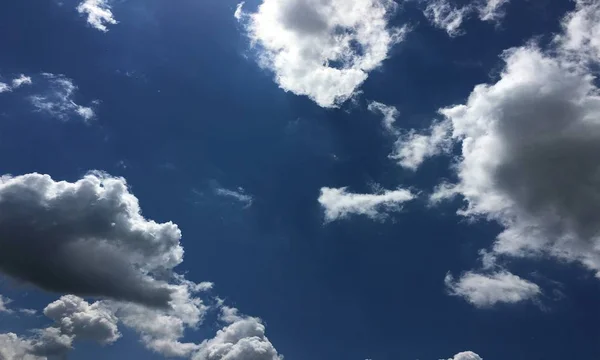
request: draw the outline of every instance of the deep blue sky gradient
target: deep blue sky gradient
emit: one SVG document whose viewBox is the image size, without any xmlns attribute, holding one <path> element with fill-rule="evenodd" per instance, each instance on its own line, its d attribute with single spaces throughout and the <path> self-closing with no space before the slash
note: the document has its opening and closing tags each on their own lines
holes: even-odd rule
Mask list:
<svg viewBox="0 0 600 360">
<path fill-rule="evenodd" d="M 538 360 L 589 359 L 600 358 L 600 314 L 598 281 L 579 267 L 542 262 L 515 263 L 516 273 L 537 279 L 550 295 L 542 299 L 544 311 L 534 303 L 505 306 L 483 311 L 445 294 L 443 280 L 447 271 L 457 274 L 476 265 L 477 250 L 491 244 L 499 227 L 485 222 L 470 224 L 453 214 L 459 202 L 432 211 L 419 201 L 382 223 L 359 217 L 325 225 L 317 199 L 321 186 L 348 186 L 355 192 L 369 192 L 374 182 L 386 188 L 413 186 L 426 190 L 448 175 L 448 158 L 430 160 L 415 174 L 403 170 L 387 158 L 395 140 L 383 131 L 379 117 L 366 111 L 367 99 L 397 106 L 401 113 L 398 123 L 402 128 L 427 127 L 436 116 L 436 109 L 464 101 L 475 84 L 494 80 L 502 65 L 499 56 L 504 49 L 523 44 L 533 37 L 558 31 L 560 17 L 574 5 L 568 1 L 540 0 L 513 0 L 500 27 L 473 20 L 465 22 L 466 36 L 450 38 L 442 31 L 431 27 L 413 3 L 407 3 L 394 21 L 415 26 L 405 41 L 394 48 L 390 59 L 366 81 L 358 105 L 347 104 L 341 109 L 325 111 L 309 100 L 278 89 L 270 74 L 256 65 L 241 27 L 233 17 L 236 0 L 130 0 L 117 2 L 112 8 L 119 23 L 106 34 L 90 29 L 74 10 L 78 1 L 64 0 L 62 7 L 49 0 L 0 0 L 0 74 L 8 80 L 12 74 L 63 73 L 78 85 L 77 101 L 83 105 L 98 98 L 97 119 L 87 125 L 76 119 L 62 122 L 31 111 L 17 92 L 0 96 L 0 173 L 22 174 L 36 171 L 72 181 L 94 168 L 126 177 L 146 216 L 157 221 L 173 221 L 182 228 L 186 258 L 181 268 L 192 281 L 214 281 L 215 291 L 246 314 L 261 317 L 267 325 L 267 336 L 287 360 L 386 360 L 439 359 L 469 349 L 489 360 L 519 359 Z M 79 343 L 71 359 L 104 359 L 109 358 L 160 359 L 143 349 L 134 335 L 123 329 L 126 338 L 107 348 Z M 57 296 L 44 294 L 6 281 L 1 290 L 24 307 L 42 308 Z M 226 188 L 242 187 L 256 199 L 250 208 L 213 194 L 215 183 Z M 3 319 L 0 313 L 0 330 L 24 331 L 45 322 L 44 318 Z M 187 339 L 197 342 L 217 331 L 209 323 Z M 246 3 L 249 10 L 258 5 L 258 0 Z"/>
</svg>

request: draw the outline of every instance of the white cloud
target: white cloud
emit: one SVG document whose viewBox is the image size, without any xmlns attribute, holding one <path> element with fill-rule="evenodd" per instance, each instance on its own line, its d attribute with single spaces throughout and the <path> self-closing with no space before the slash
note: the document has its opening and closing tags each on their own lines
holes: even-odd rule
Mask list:
<svg viewBox="0 0 600 360">
<path fill-rule="evenodd" d="M 167 308 L 177 292 L 167 281 L 174 267 L 183 261 L 183 249 L 180 244 L 181 233 L 177 226 L 171 222 L 160 224 L 142 217 L 137 198 L 130 193 L 124 179 L 111 177 L 104 173 L 94 172 L 75 182 L 55 181 L 48 175 L 30 174 L 15 177 L 7 176 L 0 177 L 0 245 L 3 250 L 0 254 L 0 270 L 10 276 L 53 292 L 97 296 Z"/>
<path fill-rule="evenodd" d="M 472 272 L 465 272 L 456 282 L 452 276 L 448 273 L 445 279 L 445 284 L 448 290 L 451 295 L 461 297 L 475 306 L 484 308 L 491 307 L 500 303 L 516 303 L 533 299 L 542 293 L 539 286 L 506 271 L 503 271 L 491 274 L 480 274 Z"/>
<path fill-rule="evenodd" d="M 22 309 L 18 309 L 19 312 L 25 315 L 32 316 L 37 314 L 37 310 L 33 309 L 28 309 L 24 308 Z"/>
<path fill-rule="evenodd" d="M 400 114 L 396 107 L 384 104 L 376 101 L 373 101 L 368 104 L 368 110 L 374 113 L 383 115 L 383 125 L 386 130 L 392 134 L 396 134 L 397 132 L 394 126 L 395 123 Z"/>
<path fill-rule="evenodd" d="M 11 310 L 6 306 L 12 302 L 12 300 L 1 295 L 0 296 L 0 313 L 12 313 L 12 310 Z"/>
<path fill-rule="evenodd" d="M 68 295 L 60 297 L 60 299 L 48 305 L 44 310 L 44 314 L 49 318 L 53 320 L 63 333 L 78 339 L 92 340 L 101 344 L 109 344 L 115 342 L 121 335 L 118 330 L 117 324 L 118 320 L 112 312 L 100 302 L 90 304 L 81 298 L 73 295 Z"/>
<path fill-rule="evenodd" d="M 493 248 L 493 253 L 520 257 L 548 255 L 568 261 L 577 261 L 600 274 L 600 225 L 596 220 L 596 215 L 600 210 L 600 182 L 596 174 L 600 171 L 600 163 L 596 155 L 600 149 L 600 98 L 591 74 L 578 63 L 545 55 L 539 49 L 530 46 L 513 49 L 505 53 L 506 68 L 496 84 L 476 86 L 466 104 L 442 109 L 441 113 L 452 122 L 455 138 L 462 143 L 462 155 L 456 166 L 459 181 L 453 188 L 445 187 L 446 195 L 461 194 L 468 205 L 459 214 L 472 217 L 483 216 L 501 223 L 506 228 L 498 237 Z"/>
<path fill-rule="evenodd" d="M 6 333 L 4 334 L 0 334 L 0 359 L 5 360 L 47 360 L 47 357 L 41 357 L 30 354 L 31 349 L 31 345 L 30 341 L 21 338 L 13 333 Z"/>
<path fill-rule="evenodd" d="M 407 132 L 399 137 L 395 144 L 395 148 L 394 153 L 390 154 L 390 158 L 397 160 L 402 167 L 415 171 L 426 159 L 442 153 L 450 151 L 452 144 L 451 133 L 452 127 L 450 121 L 440 121 L 432 124 L 428 130 L 423 133 L 419 133 L 413 130 Z"/>
<path fill-rule="evenodd" d="M 600 61 L 600 3 L 594 0 L 576 0 L 576 9 L 567 15 L 563 21 L 563 34 L 559 35 L 557 39 L 563 50 L 569 52 L 571 56 L 582 57 L 586 60 L 596 61 Z"/>
<path fill-rule="evenodd" d="M 497 21 L 504 17 L 504 6 L 509 3 L 509 0 L 481 0 L 479 4 L 477 4 L 477 9 L 479 14 L 479 18 L 483 21 Z"/>
<path fill-rule="evenodd" d="M 31 78 L 22 74 L 17 78 L 15 78 L 11 81 L 11 85 L 10 85 L 6 83 L 0 82 L 0 93 L 9 92 L 22 86 L 32 84 L 32 82 Z"/>
<path fill-rule="evenodd" d="M 46 113 L 53 117 L 63 120 L 68 120 L 71 116 L 76 115 L 80 116 L 86 121 L 91 120 L 95 115 L 92 107 L 87 107 L 77 104 L 74 100 L 75 93 L 77 89 L 72 80 L 62 75 L 58 75 L 47 73 L 41 75 L 47 82 L 47 90 L 42 94 L 35 94 L 30 97 L 30 101 L 37 111 Z M 93 101 L 92 104 L 97 104 L 97 101 Z"/>
<path fill-rule="evenodd" d="M 346 218 L 350 215 L 355 214 L 368 216 L 369 218 L 376 219 L 384 217 L 388 212 L 402 210 L 402 204 L 408 201 L 413 200 L 416 196 L 408 190 L 403 189 L 393 190 L 388 190 L 378 194 L 364 194 L 348 193 L 345 188 L 334 188 L 322 187 L 318 201 L 325 210 L 325 219 L 327 222 Z"/>
<path fill-rule="evenodd" d="M 238 315 L 237 310 L 232 308 L 224 307 L 221 319 L 229 325 L 218 331 L 215 337 L 201 343 L 199 350 L 192 358 L 192 360 L 282 360 L 284 357 L 279 355 L 273 345 L 265 335 L 265 327 L 260 319 L 252 317 Z"/>
<path fill-rule="evenodd" d="M 461 34 L 460 26 L 465 18 L 471 12 L 472 8 L 468 6 L 466 6 L 459 8 L 454 6 L 447 0 L 434 0 L 429 2 L 424 11 L 424 14 L 430 22 L 434 24 L 437 27 L 443 29 L 451 36 L 456 36 Z"/>
<path fill-rule="evenodd" d="M 367 79 L 369 72 L 377 68 L 388 56 L 390 48 L 402 39 L 406 32 L 407 28 L 393 28 L 388 26 L 388 18 L 395 12 L 397 4 L 392 0 L 264 0 L 256 13 L 249 14 L 246 27 L 253 44 L 258 45 L 261 66 L 270 70 L 275 74 L 275 81 L 284 90 L 299 95 L 306 95 L 322 107 L 335 107 L 352 97 L 362 83 Z"/>
<path fill-rule="evenodd" d="M 467 352 L 463 352 L 456 354 L 453 358 L 447 359 L 450 360 L 483 360 L 479 355 L 475 353 L 470 351 L 465 351 Z"/>
<path fill-rule="evenodd" d="M 21 74 L 19 77 L 12 80 L 12 88 L 14 88 L 15 89 L 25 85 L 30 85 L 32 84 L 32 80 L 31 77 Z"/>
<path fill-rule="evenodd" d="M 430 0 L 432 1 L 423 0 L 427 2 L 427 6 L 423 12 L 426 18 L 435 26 L 446 31 L 449 36 L 453 37 L 465 34 L 461 27 L 464 21 L 475 12 L 480 21 L 497 22 L 505 16 L 504 7 L 510 0 L 476 0 L 467 5 L 459 7 L 455 6 L 448 0 Z"/>
<path fill-rule="evenodd" d="M 236 5 L 236 9 L 234 13 L 234 17 L 239 21 L 242 19 L 245 14 L 243 11 L 243 7 L 245 3 L 245 2 L 242 1 Z"/>
<path fill-rule="evenodd" d="M 27 315 L 33 315 L 37 312 L 35 310 L 31 309 L 14 308 L 14 310 L 10 308 L 8 308 L 8 305 L 13 303 L 13 300 L 4 296 L 0 295 L 0 313 L 10 314 L 14 314 L 16 312 Z M 2 359 L 1 356 L 0 359 Z"/>
<path fill-rule="evenodd" d="M 77 7 L 77 11 L 81 14 L 87 14 L 87 23 L 98 30 L 104 32 L 108 31 L 107 25 L 114 25 L 118 23 L 114 18 L 111 8 L 108 0 L 83 0 Z"/>
<path fill-rule="evenodd" d="M 12 90 L 10 86 L 8 84 L 0 82 L 0 93 L 6 92 L 10 92 Z"/>
<path fill-rule="evenodd" d="M 212 283 L 204 283 L 196 284 L 186 280 L 182 277 L 178 276 L 179 285 L 173 286 L 174 294 L 170 309 L 162 309 L 150 308 L 131 303 L 113 302 L 109 305 L 125 325 L 140 334 L 142 341 L 147 348 L 166 357 L 188 357 L 200 348 L 198 344 L 181 342 L 186 328 L 194 329 L 202 323 L 207 308 L 195 294 L 208 290 L 212 287 Z"/>
<path fill-rule="evenodd" d="M 254 198 L 250 195 L 246 194 L 244 188 L 240 187 L 236 190 L 232 190 L 220 187 L 216 187 L 214 190 L 215 194 L 219 196 L 226 197 L 233 199 L 245 205 L 243 207 L 248 207 L 252 205 Z"/>
</svg>

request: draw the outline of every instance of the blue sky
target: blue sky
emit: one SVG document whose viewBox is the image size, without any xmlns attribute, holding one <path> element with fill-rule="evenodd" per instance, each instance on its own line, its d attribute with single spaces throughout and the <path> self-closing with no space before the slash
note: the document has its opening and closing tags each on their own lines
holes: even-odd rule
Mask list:
<svg viewBox="0 0 600 360">
<path fill-rule="evenodd" d="M 596 78 L 600 56 L 600 5 L 594 0 L 246 0 L 182 0 L 174 3 L 161 0 L 7 0 L 0 2 L 0 250 L 0 360 L 74 359 L 315 360 L 397 360 L 592 359 L 600 356 L 600 333 L 597 329 L 600 269 L 599 202 L 600 92 Z"/>
</svg>

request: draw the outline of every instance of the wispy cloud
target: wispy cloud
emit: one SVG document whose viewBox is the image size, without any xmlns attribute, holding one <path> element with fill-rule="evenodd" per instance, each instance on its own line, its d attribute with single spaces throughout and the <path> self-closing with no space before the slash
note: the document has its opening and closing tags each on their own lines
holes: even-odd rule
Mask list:
<svg viewBox="0 0 600 360">
<path fill-rule="evenodd" d="M 398 133 L 394 126 L 397 119 L 400 114 L 396 107 L 389 105 L 384 104 L 376 101 L 371 101 L 368 105 L 368 110 L 376 114 L 379 114 L 383 116 L 383 120 L 382 120 L 384 128 L 389 132 L 393 134 Z"/>
<path fill-rule="evenodd" d="M 245 2 L 241 2 L 237 4 L 236 9 L 234 13 L 234 17 L 239 21 L 241 20 L 244 15 L 243 8 Z"/>
<path fill-rule="evenodd" d="M 35 109 L 40 112 L 46 113 L 53 117 L 63 120 L 67 120 L 72 116 L 78 116 L 85 121 L 92 120 L 95 116 L 93 106 L 97 105 L 99 101 L 93 101 L 90 106 L 84 106 L 76 103 L 74 99 L 77 87 L 72 80 L 62 75 L 57 75 L 49 73 L 43 73 L 43 78 L 47 80 L 47 88 L 41 93 L 30 96 L 30 100 Z"/>
<path fill-rule="evenodd" d="M 432 0 L 427 2 L 427 5 L 423 12 L 426 18 L 436 27 L 445 30 L 451 38 L 465 33 L 461 28 L 462 22 L 475 13 L 480 21 L 497 22 L 503 18 L 505 14 L 504 9 L 505 5 L 508 4 L 509 0 L 476 0 L 465 6 L 457 7 L 447 0 Z"/>
<path fill-rule="evenodd" d="M 215 194 L 219 196 L 226 197 L 233 199 L 245 205 L 243 207 L 248 207 L 252 205 L 254 198 L 250 195 L 246 194 L 244 189 L 242 187 L 238 187 L 236 190 L 232 190 L 220 187 L 216 187 L 214 190 Z"/>
</svg>

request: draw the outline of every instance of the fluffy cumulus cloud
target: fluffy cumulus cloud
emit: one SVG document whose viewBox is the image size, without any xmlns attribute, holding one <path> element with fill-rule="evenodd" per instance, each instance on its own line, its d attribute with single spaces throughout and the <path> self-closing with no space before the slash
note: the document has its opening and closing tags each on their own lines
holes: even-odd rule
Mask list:
<svg viewBox="0 0 600 360">
<path fill-rule="evenodd" d="M 39 356 L 44 358 L 48 357 L 53 358 L 62 358 L 66 357 L 67 353 L 73 349 L 73 337 L 62 333 L 59 328 L 49 327 L 50 328 L 31 330 L 35 334 L 31 339 L 25 340 L 29 345 L 26 352 L 30 355 Z"/>
<path fill-rule="evenodd" d="M 0 334 L 0 359 L 5 360 L 46 360 L 46 357 L 41 357 L 30 354 L 31 349 L 32 347 L 30 341 L 21 338 L 13 333 L 7 333 L 5 334 Z"/>
<path fill-rule="evenodd" d="M 31 330 L 35 334 L 28 338 L 18 338 L 19 353 L 45 357 L 65 356 L 73 347 L 74 342 L 82 340 L 92 341 L 104 345 L 110 345 L 121 337 L 118 327 L 120 323 L 139 334 L 142 342 L 148 349 L 166 357 L 188 357 L 201 348 L 199 344 L 179 342 L 187 328 L 196 328 L 202 321 L 207 308 L 195 294 L 213 288 L 211 283 L 196 284 L 184 279 L 180 274 L 176 278 L 179 284 L 172 286 L 175 290 L 170 308 L 164 309 L 145 306 L 133 303 L 108 300 L 100 300 L 91 304 L 79 297 L 72 295 L 66 295 L 44 308 L 44 315 L 55 322 L 48 328 Z M 14 339 L 12 335 L 3 333 L 4 337 Z"/>
<path fill-rule="evenodd" d="M 76 341 L 85 340 L 91 341 L 104 345 L 109 345 L 117 341 L 121 336 L 117 325 L 121 324 L 138 333 L 143 344 L 150 350 L 168 358 L 178 357 L 187 358 L 202 348 L 199 344 L 179 342 L 187 328 L 196 328 L 202 321 L 207 308 L 198 297 L 193 296 L 212 287 L 211 283 L 194 284 L 177 275 L 178 286 L 174 286 L 176 290 L 170 308 L 166 309 L 145 306 L 133 303 L 110 300 L 100 300 L 91 304 L 79 297 L 72 295 L 66 295 L 44 308 L 44 314 L 55 322 L 48 328 L 31 330 L 33 336 L 26 338 L 20 338 L 12 334 L 0 334 L 0 346 L 10 341 L 11 345 L 4 345 L 7 349 L 11 349 L 11 355 L 0 353 L 0 359 L 22 359 L 16 356 L 29 355 L 33 359 L 52 357 L 65 357 Z"/>
<path fill-rule="evenodd" d="M 117 22 L 114 17 L 109 2 L 111 0 L 83 0 L 77 7 L 77 11 L 81 14 L 87 16 L 87 23 L 94 28 L 103 32 L 108 32 L 108 25 L 115 25 Z"/>
<path fill-rule="evenodd" d="M 30 96 L 30 100 L 36 111 L 44 113 L 61 120 L 67 120 L 73 116 L 78 116 L 87 121 L 92 119 L 96 116 L 92 107 L 98 103 L 94 100 L 91 105 L 86 107 L 75 103 L 75 95 L 77 88 L 72 80 L 62 75 L 57 75 L 49 73 L 43 73 L 41 77 L 46 85 L 42 93 L 35 94 Z"/>
<path fill-rule="evenodd" d="M 455 138 L 462 143 L 462 154 L 456 167 L 459 181 L 454 187 L 444 187 L 444 195 L 461 194 L 468 205 L 459 212 L 463 215 L 475 217 L 482 216 L 500 223 L 506 228 L 498 237 L 493 248 L 495 254 L 521 257 L 547 255 L 570 261 L 578 261 L 596 272 L 600 272 L 600 239 L 597 235 L 600 229 L 596 214 L 600 209 L 600 182 L 597 175 L 600 170 L 600 161 L 596 155 L 600 149 L 600 98 L 591 74 L 579 64 L 546 55 L 537 48 L 529 46 L 509 50 L 505 54 L 506 67 L 495 84 L 476 86 L 466 103 L 440 110 L 452 123 Z"/>
<path fill-rule="evenodd" d="M 449 360 L 483 360 L 479 355 L 473 352 L 469 351 L 465 351 L 457 354 L 453 357 L 448 359 Z"/>
<path fill-rule="evenodd" d="M 181 276 L 177 276 L 178 285 L 174 286 L 175 291 L 172 297 L 171 307 L 167 309 L 150 308 L 136 304 L 119 302 L 110 302 L 109 306 L 117 315 L 124 325 L 139 333 L 142 341 L 147 348 L 166 357 L 187 357 L 200 348 L 198 344 L 180 342 L 187 328 L 196 328 L 203 320 L 207 308 L 196 294 L 212 289 L 212 283 L 204 283 L 196 284 L 186 280 Z"/>
<path fill-rule="evenodd" d="M 43 311 L 46 316 L 54 321 L 63 334 L 74 337 L 93 341 L 103 344 L 109 344 L 115 342 L 121 335 L 118 330 L 117 324 L 118 320 L 114 314 L 100 302 L 90 304 L 81 298 L 73 295 L 67 295 L 48 305 Z"/>
<path fill-rule="evenodd" d="M 404 203 L 414 199 L 417 196 L 407 189 L 389 190 L 374 194 L 360 194 L 347 192 L 347 188 L 333 188 L 323 187 L 318 200 L 325 212 L 325 219 L 327 222 L 346 218 L 352 214 L 369 216 L 369 218 L 376 219 L 384 218 L 389 212 L 401 210 Z"/>
<path fill-rule="evenodd" d="M 250 38 L 259 50 L 259 63 L 274 73 L 276 82 L 284 90 L 299 95 L 306 95 L 322 107 L 335 107 L 352 97 L 359 86 L 367 79 L 369 72 L 379 67 L 388 56 L 390 48 L 403 38 L 407 28 L 396 28 L 388 26 L 388 19 L 395 12 L 397 5 L 393 0 L 264 0 L 255 13 L 242 16 L 241 7 L 236 13 L 238 18 L 243 19 Z"/>
<path fill-rule="evenodd" d="M 137 198 L 130 193 L 124 179 L 111 177 L 96 171 L 75 182 L 55 181 L 49 176 L 34 173 L 16 177 L 4 176 L 0 178 L 0 246 L 4 249 L 0 254 L 0 271 L 14 278 L 53 292 L 97 296 L 138 303 L 150 306 L 167 308 L 177 290 L 166 282 L 173 268 L 182 262 L 183 250 L 180 244 L 181 233 L 177 226 L 170 222 L 161 224 L 144 218 L 141 214 Z"/>
<path fill-rule="evenodd" d="M 461 297 L 475 306 L 484 308 L 493 306 L 500 303 L 507 303 L 512 304 L 533 299 L 541 294 L 541 290 L 538 285 L 528 281 L 506 271 L 501 271 L 490 274 L 483 274 L 471 272 L 464 273 L 457 281 L 449 273 L 445 279 L 445 284 L 448 290 L 451 295 Z"/>
<path fill-rule="evenodd" d="M 62 333 L 60 329 L 52 327 L 43 329 L 33 330 L 35 336 L 30 340 L 26 340 L 30 343 L 30 347 L 27 349 L 28 354 L 43 357 L 60 358 L 64 358 L 68 352 L 72 349 L 73 336 Z"/>
<path fill-rule="evenodd" d="M 572 56 L 583 58 L 589 61 L 596 61 L 600 60 L 600 3 L 594 0 L 576 0 L 576 9 L 565 17 L 563 24 L 563 34 L 559 35 L 557 39 L 561 45 L 562 49 L 567 51 Z"/>
<path fill-rule="evenodd" d="M 213 353 L 220 343 L 227 345 L 232 337 L 219 335 L 210 342 L 201 344 L 182 342 L 186 329 L 195 329 L 202 323 L 208 308 L 200 298 L 200 293 L 210 291 L 212 283 L 195 283 L 174 272 L 173 268 L 182 262 L 183 250 L 180 244 L 181 233 L 174 223 L 157 223 L 142 217 L 137 198 L 131 194 L 124 179 L 112 177 L 104 173 L 92 172 L 75 182 L 55 181 L 49 175 L 31 174 L 19 176 L 4 176 L 0 178 L 0 244 L 3 250 L 0 254 L 0 271 L 16 279 L 53 292 L 74 294 L 63 296 L 46 307 L 43 314 L 54 322 L 47 328 L 31 330 L 33 336 L 22 338 L 12 334 L 0 334 L 0 341 L 6 343 L 2 359 L 41 359 L 66 356 L 77 340 L 89 340 L 108 346 L 120 338 L 119 325 L 124 326 L 139 334 L 141 341 L 148 349 L 166 357 L 189 357 L 210 348 L 211 358 L 231 359 L 235 356 L 262 356 L 270 353 L 272 346 L 264 336 L 264 327 L 258 319 L 240 316 L 230 308 L 222 318 L 230 324 L 224 331 L 238 337 L 227 351 L 224 347 L 218 358 Z M 102 298 L 91 304 L 80 296 L 92 296 Z M 251 321 L 256 324 L 254 332 L 244 330 Z M 4 310 L 5 299 L 1 297 Z"/>
<path fill-rule="evenodd" d="M 373 101 L 368 104 L 368 110 L 374 113 L 379 114 L 383 116 L 383 120 L 382 122 L 385 129 L 389 132 L 393 134 L 397 133 L 396 129 L 395 129 L 394 125 L 397 119 L 400 114 L 396 107 L 384 104 L 376 101 Z"/>
<path fill-rule="evenodd" d="M 227 325 L 223 329 L 219 330 L 214 338 L 205 341 L 200 344 L 199 350 L 192 358 L 192 360 L 282 360 L 283 356 L 279 355 L 277 351 L 273 345 L 265 335 L 265 327 L 260 319 L 252 317 L 238 315 L 237 310 L 232 308 L 224 307 L 221 318 Z"/>
</svg>

